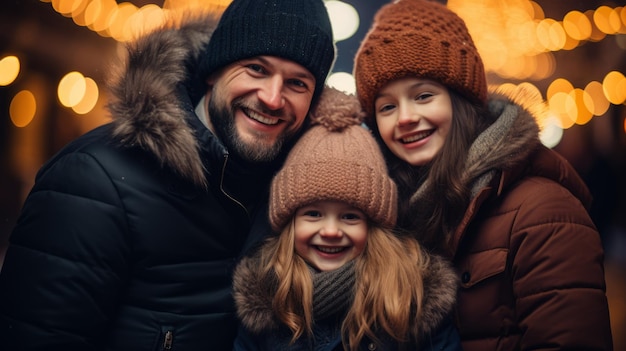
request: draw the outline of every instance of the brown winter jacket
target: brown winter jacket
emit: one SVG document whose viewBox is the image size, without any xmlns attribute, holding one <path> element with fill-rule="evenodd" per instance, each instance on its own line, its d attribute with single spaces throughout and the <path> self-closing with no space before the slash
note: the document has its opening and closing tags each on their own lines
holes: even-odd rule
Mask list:
<svg viewBox="0 0 626 351">
<path fill-rule="evenodd" d="M 464 351 L 515 350 L 613 350 L 604 278 L 603 251 L 599 235 L 587 212 L 591 199 L 590 193 L 581 179 L 565 159 L 540 144 L 537 135 L 538 128 L 532 114 L 505 96 L 493 95 L 489 103 L 489 111 L 499 116 L 498 120 L 473 143 L 467 163 L 467 184 L 472 191 L 472 199 L 451 239 L 454 264 L 460 276 L 461 286 L 458 294 L 457 319 Z M 419 193 L 430 193 L 420 188 L 411 200 L 419 201 Z"/>
</svg>

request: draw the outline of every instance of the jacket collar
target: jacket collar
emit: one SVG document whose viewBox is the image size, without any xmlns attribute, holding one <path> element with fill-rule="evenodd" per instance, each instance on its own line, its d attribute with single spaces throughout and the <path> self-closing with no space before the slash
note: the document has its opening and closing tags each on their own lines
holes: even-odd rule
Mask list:
<svg viewBox="0 0 626 351">
<path fill-rule="evenodd" d="M 243 258 L 234 273 L 233 282 L 234 297 L 237 303 L 237 313 L 244 326 L 255 333 L 269 332 L 278 329 L 281 323 L 274 314 L 273 310 L 272 301 L 277 281 L 261 281 L 259 277 L 261 268 L 258 262 L 260 253 L 258 252 L 253 256 Z M 424 268 L 423 276 L 424 296 L 422 303 L 422 312 L 413 322 L 411 327 L 415 334 L 423 336 L 432 333 L 451 313 L 456 300 L 456 293 L 458 281 L 456 274 L 448 261 L 437 255 L 433 255 L 424 250 L 423 255 L 430 255 L 429 266 Z"/>
<path fill-rule="evenodd" d="M 196 119 L 192 102 L 204 80 L 193 72 L 194 62 L 203 54 L 202 49 L 208 41 L 218 21 L 218 17 L 213 15 L 202 15 L 194 18 L 188 17 L 179 28 L 167 27 L 153 32 L 131 44 L 127 48 L 127 55 L 117 71 L 112 72 L 113 78 L 109 85 L 113 96 L 112 101 L 108 106 L 113 118 L 113 137 L 126 147 L 139 147 L 153 154 L 163 165 L 172 169 L 183 178 L 200 187 L 207 187 L 207 181 L 197 139 L 197 132 L 209 132 L 205 127 L 199 128 L 188 123 L 189 120 Z"/>
<path fill-rule="evenodd" d="M 455 230 L 453 246 L 456 247 L 465 228 L 478 211 L 484 201 L 491 196 L 499 196 L 506 192 L 508 187 L 523 177 L 538 176 L 552 180 L 562 185 L 576 197 L 589 209 L 591 201 L 591 195 L 584 182 L 570 164 L 561 156 L 542 145 L 538 137 L 539 127 L 535 117 L 543 113 L 544 105 L 520 89 L 516 94 L 495 92 L 491 95 L 488 104 L 489 112 L 498 117 L 495 123 L 479 136 L 473 144 L 467 161 L 464 182 L 471 189 L 472 199 L 459 225 Z M 414 195 L 412 199 L 418 200 L 422 194 L 428 193 L 428 184 L 423 184 Z"/>
</svg>

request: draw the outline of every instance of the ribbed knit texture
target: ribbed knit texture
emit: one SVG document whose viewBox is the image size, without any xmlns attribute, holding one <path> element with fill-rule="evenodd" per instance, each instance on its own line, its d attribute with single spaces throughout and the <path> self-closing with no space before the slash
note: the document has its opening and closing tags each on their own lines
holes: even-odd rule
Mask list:
<svg viewBox="0 0 626 351">
<path fill-rule="evenodd" d="M 368 116 L 373 116 L 375 96 L 382 87 L 393 80 L 408 76 L 433 79 L 455 90 L 474 102 L 485 104 L 487 95 L 487 86 L 483 63 L 465 24 L 459 16 L 440 3 L 424 0 L 399 0 L 382 7 L 375 16 L 374 22 L 355 56 L 354 73 L 358 96 Z"/>
<path fill-rule="evenodd" d="M 330 21 L 323 0 L 234 0 L 224 12 L 208 44 L 206 57 L 202 60 L 200 72 L 206 76 L 220 68 L 238 60 L 263 55 L 276 56 L 292 60 L 308 69 L 316 78 L 316 96 L 320 94 L 326 78 L 335 59 L 335 49 Z"/>
<path fill-rule="evenodd" d="M 344 125 L 351 118 L 342 118 L 337 112 L 353 113 L 351 108 L 346 107 L 358 105 L 356 98 L 327 89 L 316 109 L 312 113 L 314 122 L 322 123 L 313 126 L 304 134 L 290 152 L 282 168 L 274 178 L 271 188 L 269 213 L 271 226 L 277 233 L 286 225 L 298 208 L 316 201 L 332 200 L 345 202 L 363 211 L 375 224 L 391 227 L 395 225 L 397 213 L 397 192 L 395 183 L 388 175 L 386 165 L 380 149 L 370 131 L 359 124 Z"/>
<path fill-rule="evenodd" d="M 351 260 L 339 268 L 331 271 L 318 272 L 311 268 L 313 284 L 313 309 L 314 319 L 318 321 L 334 315 L 343 310 L 347 310 L 351 305 L 353 298 L 353 290 L 355 282 L 355 261 Z"/>
</svg>

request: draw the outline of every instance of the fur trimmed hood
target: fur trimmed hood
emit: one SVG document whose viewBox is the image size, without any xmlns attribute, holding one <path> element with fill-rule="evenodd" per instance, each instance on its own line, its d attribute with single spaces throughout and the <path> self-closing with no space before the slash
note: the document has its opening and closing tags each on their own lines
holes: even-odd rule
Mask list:
<svg viewBox="0 0 626 351">
<path fill-rule="evenodd" d="M 202 14 L 184 19 L 181 25 L 167 25 L 127 45 L 127 54 L 122 63 L 112 74 L 112 78 L 109 84 L 113 97 L 111 103 L 107 106 L 113 117 L 114 131 L 114 138 L 126 147 L 139 147 L 152 153 L 163 165 L 171 168 L 177 173 L 195 184 L 203 187 L 207 184 L 197 142 L 192 129 L 185 119 L 194 114 L 193 109 L 194 98 L 190 97 L 194 86 L 199 92 L 205 77 L 200 77 L 193 73 L 197 66 L 196 61 L 202 52 L 219 20 L 219 15 L 211 14 Z"/>
<path fill-rule="evenodd" d="M 244 258 L 237 267 L 234 273 L 233 282 L 234 297 L 237 305 L 237 313 L 244 326 L 254 333 L 261 333 L 276 330 L 280 324 L 273 313 L 272 302 L 274 287 L 271 282 L 262 282 L 258 277 L 258 257 L 253 256 Z M 439 256 L 431 255 L 429 266 L 424 268 L 424 296 L 422 308 L 422 313 L 414 323 L 412 327 L 420 335 L 427 335 L 434 331 L 451 312 L 456 301 L 456 292 L 458 285 L 458 278 L 450 264 Z"/>
</svg>

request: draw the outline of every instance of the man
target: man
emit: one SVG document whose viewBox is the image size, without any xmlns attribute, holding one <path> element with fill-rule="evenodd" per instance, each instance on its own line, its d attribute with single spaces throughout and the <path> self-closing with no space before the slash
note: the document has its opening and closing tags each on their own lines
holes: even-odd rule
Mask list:
<svg viewBox="0 0 626 351">
<path fill-rule="evenodd" d="M 4 350 L 230 350 L 237 329 L 231 292 L 231 270 L 244 249 L 259 241 L 267 225 L 266 204 L 270 179 L 282 162 L 284 155 L 305 124 L 305 116 L 319 95 L 335 55 L 330 22 L 322 0 L 234 0 L 219 20 L 200 17 L 175 29 L 162 29 L 130 45 L 128 60 L 111 88 L 116 99 L 109 105 L 114 121 L 84 135 L 63 149 L 41 169 L 14 231 L 0 277 L 0 347 Z"/>
</svg>

